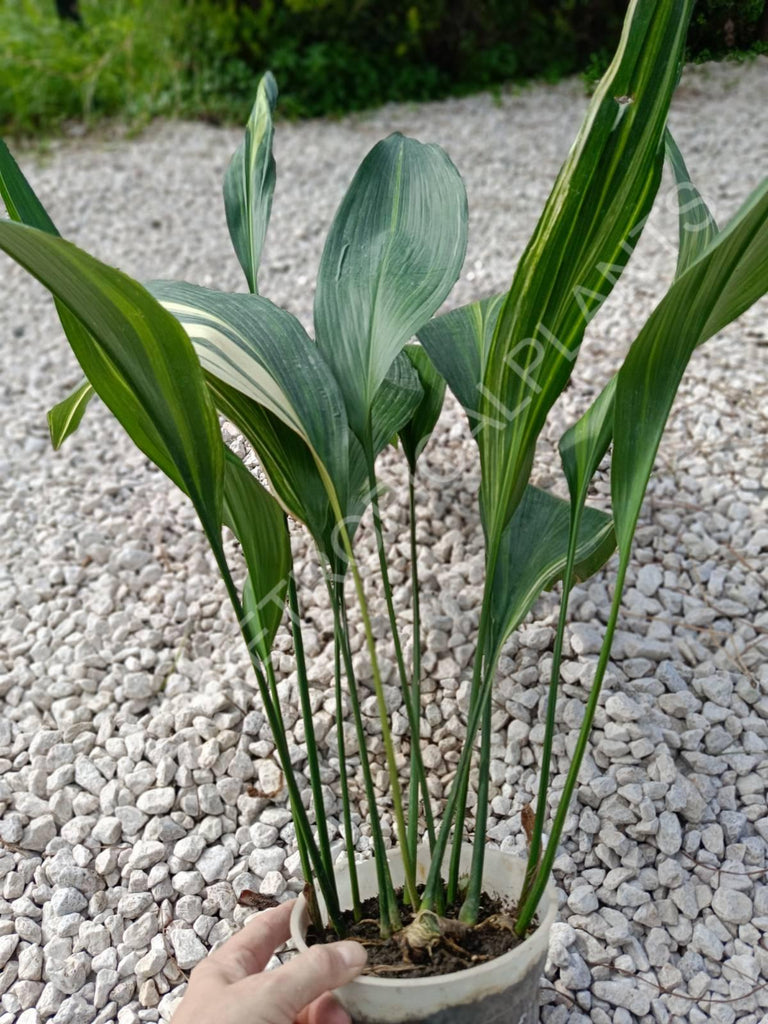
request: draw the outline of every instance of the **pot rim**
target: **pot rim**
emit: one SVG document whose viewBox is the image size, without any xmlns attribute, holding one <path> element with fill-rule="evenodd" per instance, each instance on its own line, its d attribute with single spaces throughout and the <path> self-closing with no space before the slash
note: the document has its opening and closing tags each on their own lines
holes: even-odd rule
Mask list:
<svg viewBox="0 0 768 1024">
<path fill-rule="evenodd" d="M 360 975 L 351 983 L 356 986 L 360 985 L 373 990 L 383 990 L 399 988 L 406 985 L 410 988 L 433 986 L 437 983 L 448 983 L 471 975 L 476 978 L 485 973 L 496 971 L 506 963 L 510 963 L 520 955 L 528 947 L 532 946 L 542 930 L 549 931 L 556 920 L 558 908 L 556 892 L 551 873 L 537 911 L 543 901 L 548 897 L 549 905 L 546 912 L 535 929 L 521 943 L 500 956 L 481 964 L 459 971 L 419 978 L 382 978 Z M 300 953 L 310 948 L 305 941 L 306 929 L 302 921 L 306 906 L 305 898 L 302 893 L 297 898 L 290 917 L 290 926 L 291 936 Z M 496 850 L 495 852 L 512 861 L 522 861 L 522 859 L 506 851 Z M 398 848 L 394 847 L 392 852 L 396 852 Z"/>
</svg>

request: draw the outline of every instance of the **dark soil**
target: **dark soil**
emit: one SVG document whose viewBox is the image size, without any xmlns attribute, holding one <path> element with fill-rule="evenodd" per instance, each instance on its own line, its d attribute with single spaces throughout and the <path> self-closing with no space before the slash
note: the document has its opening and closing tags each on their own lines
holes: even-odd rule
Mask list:
<svg viewBox="0 0 768 1024">
<path fill-rule="evenodd" d="M 368 952 L 368 966 L 363 974 L 402 979 L 443 975 L 467 969 L 507 953 L 523 941 L 509 928 L 502 925 L 499 921 L 515 921 L 517 907 L 514 903 L 491 897 L 483 893 L 477 925 L 468 929 L 460 936 L 452 935 L 440 940 L 429 950 L 405 950 L 397 935 L 383 941 L 379 931 L 379 902 L 376 896 L 362 903 L 362 919 L 355 923 L 352 911 L 346 911 L 341 915 L 347 931 L 345 937 L 361 942 Z M 306 940 L 308 945 L 335 941 L 339 938 L 329 926 L 321 935 L 310 925 Z M 414 915 L 411 908 L 403 903 L 403 892 L 399 889 L 396 895 L 404 928 L 413 921 Z M 461 904 L 460 900 L 447 909 L 444 916 L 453 921 L 457 920 Z M 528 932 L 535 930 L 538 923 L 534 920 Z"/>
</svg>

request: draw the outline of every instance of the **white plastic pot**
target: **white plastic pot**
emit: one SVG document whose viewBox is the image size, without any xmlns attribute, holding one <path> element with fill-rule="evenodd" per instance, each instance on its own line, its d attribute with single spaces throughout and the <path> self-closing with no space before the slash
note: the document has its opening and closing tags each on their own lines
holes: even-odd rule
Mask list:
<svg viewBox="0 0 768 1024">
<path fill-rule="evenodd" d="M 539 985 L 546 957 L 550 930 L 556 916 L 557 902 L 551 879 L 538 906 L 538 928 L 525 941 L 509 952 L 491 961 L 466 970 L 436 977 L 409 979 L 362 977 L 336 991 L 336 995 L 356 1024 L 538 1024 Z M 485 855 L 484 888 L 491 895 L 515 901 L 520 893 L 525 875 L 525 860 L 490 848 Z M 299 950 L 306 949 L 305 937 L 308 925 L 308 913 L 304 898 L 300 896 L 291 916 L 291 935 Z M 365 899 L 377 894 L 376 872 L 373 859 L 357 865 L 361 897 Z M 336 876 L 342 910 L 352 907 L 348 870 L 345 866 L 337 869 Z M 404 879 L 400 852 L 394 849 L 388 857 L 395 886 L 402 886 Z M 429 852 L 427 846 L 420 848 L 417 865 L 417 881 L 425 882 L 429 863 Z M 465 844 L 462 850 L 461 871 L 468 871 L 473 847 Z"/>
</svg>

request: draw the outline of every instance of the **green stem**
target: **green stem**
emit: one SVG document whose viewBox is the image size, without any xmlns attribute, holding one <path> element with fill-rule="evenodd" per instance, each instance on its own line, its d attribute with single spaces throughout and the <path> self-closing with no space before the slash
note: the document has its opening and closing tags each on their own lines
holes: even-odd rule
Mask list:
<svg viewBox="0 0 768 1024">
<path fill-rule="evenodd" d="M 611 609 L 596 671 L 579 734 L 564 787 L 561 794 L 548 842 L 529 892 L 520 909 L 515 929 L 519 936 L 523 936 L 530 924 L 547 883 L 556 855 L 558 846 L 589 737 L 605 673 L 608 663 L 616 624 L 621 603 L 623 587 L 629 558 L 622 557 L 619 564 Z"/>
<path fill-rule="evenodd" d="M 314 889 L 313 874 L 309 849 L 309 842 L 314 842 L 307 819 L 306 828 L 300 823 L 296 825 L 297 848 L 299 853 L 303 876 L 306 882 Z M 285 736 L 285 727 L 277 687 L 277 681 L 269 652 L 265 652 L 266 660 L 262 659 L 266 669 L 267 683 L 271 696 L 274 718 L 281 736 Z M 289 802 L 294 823 L 299 822 L 305 813 L 302 801 L 300 811 L 295 807 L 294 787 L 287 783 L 289 791 Z M 322 927 L 322 921 L 318 920 L 314 922 L 318 927 Z M 281 755 L 280 761 L 285 775 L 285 767 Z M 316 900 L 309 907 L 316 907 Z"/>
<path fill-rule="evenodd" d="M 421 671 L 420 599 L 419 593 L 415 498 L 415 467 L 409 467 L 409 519 L 412 601 L 413 630 L 412 647 L 412 673 L 411 686 L 412 702 L 416 711 L 416 720 L 411 729 L 411 764 L 408 803 L 408 845 L 412 860 L 416 860 L 418 844 L 418 813 L 413 813 L 418 805 L 419 780 L 416 772 L 415 749 L 420 749 L 421 693 L 420 677 Z M 434 822 L 428 827 L 430 851 L 434 848 Z"/>
<path fill-rule="evenodd" d="M 382 682 L 368 606 L 361 576 L 355 559 L 347 529 L 337 505 L 336 512 L 336 519 L 349 567 L 352 573 L 357 598 L 364 629 L 373 677 L 374 688 L 386 755 L 393 806 L 393 814 L 396 824 L 403 862 L 406 895 L 412 906 L 416 906 L 418 898 L 415 876 L 415 866 L 409 855 L 397 765 Z"/>
<path fill-rule="evenodd" d="M 374 848 L 374 859 L 376 868 L 380 907 L 380 924 L 382 936 L 386 937 L 393 931 L 399 930 L 402 926 L 390 874 L 379 816 L 377 812 L 375 791 L 367 749 L 367 744 L 349 643 L 349 631 L 343 589 L 343 582 L 339 581 L 333 586 L 327 581 L 334 617 L 334 631 L 340 645 L 348 682 L 349 693 L 360 756 Z"/>
<path fill-rule="evenodd" d="M 293 787 L 289 785 L 289 801 L 293 823 L 295 823 L 297 847 L 300 859 L 302 872 L 305 882 L 314 892 L 315 888 L 309 846 L 314 840 L 307 818 L 305 826 L 301 823 L 306 816 L 302 801 L 299 809 L 296 805 L 296 799 Z M 265 664 L 268 684 L 275 715 L 281 737 L 285 735 L 285 727 L 277 687 L 277 683 L 270 655 L 267 651 Z M 308 909 L 312 918 L 312 923 L 321 931 L 324 925 L 318 911 L 316 897 L 308 901 Z M 281 766 L 285 772 L 283 760 L 281 755 Z"/>
<path fill-rule="evenodd" d="M 418 840 L 418 795 L 412 800 L 413 793 L 421 789 L 425 817 L 431 848 L 434 844 L 434 820 L 429 792 L 419 743 L 420 721 L 420 699 L 417 703 L 417 692 L 414 688 L 416 678 L 409 684 L 398 627 L 383 537 L 383 530 L 372 446 L 370 442 L 365 447 L 369 484 L 371 493 L 374 530 L 381 575 L 403 698 L 407 712 L 411 737 L 411 778 L 408 807 L 407 852 L 411 862 L 415 865 Z"/>
<path fill-rule="evenodd" d="M 279 756 L 289 795 L 299 848 L 303 842 L 307 861 L 312 865 L 326 905 L 329 920 L 336 933 L 343 936 L 344 932 L 334 876 L 327 874 L 310 826 L 293 771 L 283 723 L 278 702 L 274 701 L 261 667 L 263 662 L 276 696 L 273 666 L 263 640 L 263 631 L 259 628 L 254 634 L 251 615 L 246 615 L 228 565 L 220 539 L 208 536 L 209 541 L 235 613 L 255 673 L 260 694 Z"/>
<path fill-rule="evenodd" d="M 288 590 L 291 628 L 296 659 L 298 686 L 304 727 L 312 796 L 315 807 L 315 818 L 321 856 L 327 874 L 333 876 L 333 863 L 324 804 L 316 738 L 315 734 L 301 627 L 300 611 L 294 573 L 289 574 Z"/>
<path fill-rule="evenodd" d="M 270 719 L 270 726 L 278 751 L 281 767 L 286 780 L 292 817 L 296 831 L 298 847 L 303 871 L 305 863 L 315 870 L 304 876 L 306 881 L 312 886 L 312 876 L 314 872 L 329 912 L 329 920 L 339 936 L 343 937 L 345 933 L 340 910 L 334 874 L 327 872 L 296 782 L 290 757 L 277 687 L 277 681 L 270 655 L 264 662 L 273 711 Z"/>
<path fill-rule="evenodd" d="M 457 767 L 457 775 L 454 782 L 454 788 L 458 787 L 458 796 L 446 898 L 449 906 L 457 899 L 459 890 L 460 863 L 470 779 L 471 760 L 468 760 L 462 772 Z M 483 678 L 483 668 L 484 652 L 490 626 L 490 614 L 486 610 L 490 605 L 490 586 L 487 577 L 481 610 L 469 704 L 470 717 L 478 700 Z M 474 736 L 471 741 L 467 738 L 471 756 Z"/>
<path fill-rule="evenodd" d="M 477 661 L 480 657 L 480 639 L 484 647 L 488 627 L 484 623 L 486 602 L 482 605 L 474 679 L 480 682 L 474 700 L 470 701 L 465 741 L 461 751 L 455 777 L 446 802 L 443 817 L 432 854 L 428 876 L 420 904 L 421 909 L 434 911 L 441 884 L 441 871 L 447 845 L 454 822 L 460 820 L 457 811 L 460 800 L 465 805 L 474 744 L 480 724 L 482 709 L 486 701 L 490 702 L 492 693 L 493 672 L 478 675 Z M 453 852 L 458 854 L 455 859 L 455 870 L 448 879 L 455 886 L 453 898 L 448 892 L 446 899 L 449 904 L 455 897 L 458 887 L 459 863 L 461 836 L 454 834 Z"/>
<path fill-rule="evenodd" d="M 435 846 L 433 851 L 427 880 L 420 904 L 421 910 L 435 910 L 436 898 L 441 882 L 440 878 L 443 861 L 448 841 L 452 828 L 460 794 L 459 782 L 471 764 L 472 749 L 480 722 L 480 701 L 470 711 L 467 727 L 464 747 L 462 748 L 455 778 L 446 802 L 443 818 L 437 834 Z M 450 904 L 450 894 L 445 898 Z"/>
<path fill-rule="evenodd" d="M 474 844 L 467 892 L 458 919 L 467 924 L 476 924 L 478 916 L 482 886 L 488 812 L 488 797 L 490 777 L 492 718 L 492 701 L 489 693 L 483 711 L 481 750 L 478 780 L 477 803 Z"/>
<path fill-rule="evenodd" d="M 362 915 L 359 888 L 359 883 L 352 832 L 351 811 L 347 772 L 342 698 L 341 653 L 341 639 L 339 630 L 334 628 L 334 679 L 338 760 L 345 842 L 353 905 L 354 921 L 359 921 Z M 336 627 L 336 615 L 333 623 Z"/>
<path fill-rule="evenodd" d="M 572 586 L 578 536 L 583 508 L 583 500 L 573 508 L 571 520 L 566 566 L 563 577 L 563 590 L 553 651 L 553 660 L 549 688 L 536 809 L 530 843 L 528 860 L 522 896 L 526 895 L 538 867 L 547 805 L 547 796 L 551 771 L 551 761 L 564 635 L 567 619 L 570 592 Z"/>
</svg>

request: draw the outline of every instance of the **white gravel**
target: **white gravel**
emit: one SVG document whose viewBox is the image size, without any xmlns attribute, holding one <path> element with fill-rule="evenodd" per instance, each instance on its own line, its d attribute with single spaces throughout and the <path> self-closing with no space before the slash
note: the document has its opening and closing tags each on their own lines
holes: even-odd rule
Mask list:
<svg viewBox="0 0 768 1024">
<path fill-rule="evenodd" d="M 165 478 L 148 466 L 102 408 L 93 408 L 63 454 L 50 451 L 44 414 L 80 377 L 42 290 L 3 257 L 1 422 L 0 723 L 0 1024 L 81 1024 L 169 1020 L 192 966 L 251 913 L 236 900 L 243 887 L 284 898 L 301 887 L 283 783 L 232 620 L 192 511 Z M 766 303 L 695 356 L 672 418 L 643 517 L 610 672 L 555 873 L 562 906 L 552 936 L 542 1016 L 545 1024 L 758 1023 L 768 1018 L 768 973 L 768 681 L 766 399 Z M 278 183 L 261 287 L 308 322 L 317 263 L 330 218 L 357 163 L 374 141 L 395 128 L 445 145 L 468 182 L 472 244 L 454 304 L 505 288 L 585 106 L 582 85 L 571 81 L 510 94 L 383 110 L 337 122 L 278 126 Z M 222 172 L 240 133 L 199 125 L 155 125 L 140 138 L 69 139 L 20 156 L 63 234 L 139 278 L 176 277 L 228 289 L 243 286 L 226 234 L 220 191 Z M 450 401 L 429 454 L 419 501 L 426 637 L 424 730 L 434 793 L 439 799 L 459 754 L 482 550 L 476 510 L 477 458 L 456 405 Z M 693 175 L 721 222 L 759 181 L 768 163 L 768 60 L 689 71 L 675 101 L 672 124 Z M 547 596 L 508 648 L 497 685 L 490 838 L 516 850 L 521 846 L 520 810 L 534 792 L 543 731 L 540 712 L 551 655 L 556 603 Z M 676 245 L 673 192 L 665 180 L 655 216 L 623 281 L 594 326 L 568 393 L 558 407 L 535 469 L 539 482 L 561 486 L 551 443 L 603 382 L 669 281 Z M 612 565 L 575 594 L 556 746 L 556 792 L 575 739 L 607 609 Z M 316 569 L 296 536 L 328 808 L 337 814 L 329 619 Z M 281 634 L 279 661 L 288 724 L 298 720 L 290 642 Z M 385 514 L 393 545 L 406 523 L 403 496 L 391 494 Z M 385 458 L 383 476 L 401 486 L 405 473 L 396 456 Z M 380 754 L 381 743 L 368 699 L 371 750 Z M 358 819 L 358 849 L 369 850 L 368 826 Z M 293 758 L 306 769 L 296 726 Z M 369 531 L 361 538 L 364 558 L 373 554 Z M 603 477 L 595 500 L 605 502 L 609 486 Z"/>
</svg>

